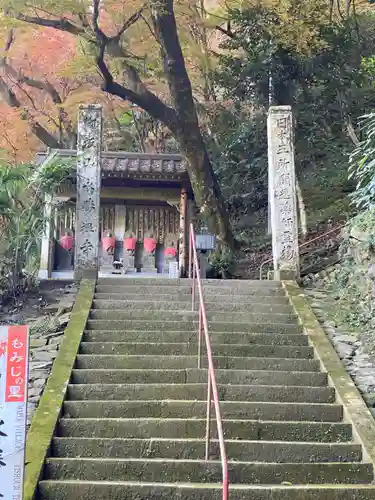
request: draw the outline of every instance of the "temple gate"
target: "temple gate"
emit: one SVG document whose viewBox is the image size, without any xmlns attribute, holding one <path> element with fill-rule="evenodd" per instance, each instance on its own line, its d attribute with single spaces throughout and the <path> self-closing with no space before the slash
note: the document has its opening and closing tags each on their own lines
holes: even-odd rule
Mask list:
<svg viewBox="0 0 375 500">
<path fill-rule="evenodd" d="M 74 271 L 77 278 L 85 277 L 93 265 L 100 274 L 159 273 L 169 272 L 169 262 L 178 262 L 180 275 L 184 276 L 187 263 L 188 227 L 193 204 L 193 194 L 183 157 L 179 155 L 151 154 L 101 151 L 99 156 L 100 184 L 99 233 L 98 242 L 94 234 L 97 247 L 91 248 L 92 229 L 91 215 L 77 206 L 77 189 L 95 190 L 89 182 L 96 165 L 90 165 L 88 178 L 80 181 L 83 188 L 77 184 L 77 172 L 73 172 L 68 179 L 46 203 L 46 211 L 49 221 L 42 245 L 40 277 L 66 276 Z M 53 155 L 66 160 L 76 160 L 77 150 L 55 150 L 36 155 L 39 166 Z M 80 116 L 91 112 L 98 113 L 98 106 L 87 106 L 80 109 Z M 95 201 L 86 196 L 82 203 L 84 208 L 94 209 Z M 81 210 L 81 230 L 77 232 L 77 213 Z M 89 267 L 84 261 L 87 251 L 91 252 Z M 84 127 L 89 127 L 95 120 L 86 120 Z M 83 254 L 83 261 L 77 265 L 78 256 Z M 82 232 L 88 229 L 88 236 L 84 238 Z"/>
</svg>

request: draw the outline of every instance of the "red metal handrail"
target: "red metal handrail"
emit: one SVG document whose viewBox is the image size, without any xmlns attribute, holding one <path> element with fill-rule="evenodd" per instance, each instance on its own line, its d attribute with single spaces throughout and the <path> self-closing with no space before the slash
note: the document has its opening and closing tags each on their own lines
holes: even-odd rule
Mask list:
<svg viewBox="0 0 375 500">
<path fill-rule="evenodd" d="M 215 411 L 218 437 L 222 467 L 222 485 L 223 489 L 222 496 L 222 500 L 228 500 L 229 490 L 228 465 L 227 460 L 219 399 L 212 353 L 211 344 L 208 331 L 208 325 L 203 293 L 203 289 L 196 247 L 195 231 L 192 223 L 190 226 L 189 251 L 189 278 L 193 278 L 192 289 L 192 310 L 195 310 L 196 283 L 198 288 L 199 304 L 199 320 L 198 343 L 198 368 L 201 368 L 202 354 L 202 330 L 203 330 L 206 346 L 208 365 L 207 413 L 206 420 L 206 434 L 205 461 L 209 459 L 211 427 L 211 413 L 212 399 Z"/>
</svg>

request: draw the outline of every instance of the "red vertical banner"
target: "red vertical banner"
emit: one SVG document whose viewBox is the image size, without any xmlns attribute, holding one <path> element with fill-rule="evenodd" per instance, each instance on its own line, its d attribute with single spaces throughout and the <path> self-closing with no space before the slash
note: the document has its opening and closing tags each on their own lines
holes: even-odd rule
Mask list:
<svg viewBox="0 0 375 500">
<path fill-rule="evenodd" d="M 9 403 L 13 402 L 18 403 L 25 403 L 26 401 L 27 376 L 28 352 L 28 326 L 8 326 L 8 337 L 6 357 L 6 373 L 5 396 L 5 402 Z"/>
</svg>

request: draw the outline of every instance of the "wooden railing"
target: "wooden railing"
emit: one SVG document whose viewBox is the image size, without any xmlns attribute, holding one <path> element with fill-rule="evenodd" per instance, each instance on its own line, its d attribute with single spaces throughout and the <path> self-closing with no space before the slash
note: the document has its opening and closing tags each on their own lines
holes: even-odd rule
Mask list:
<svg viewBox="0 0 375 500">
<path fill-rule="evenodd" d="M 203 289 L 196 246 L 196 241 L 194 228 L 192 224 L 190 227 L 189 248 L 189 278 L 192 278 L 192 310 L 195 311 L 196 299 L 196 292 L 198 289 L 199 318 L 198 337 L 198 368 L 202 369 L 202 356 L 203 338 L 205 341 L 208 369 L 207 405 L 206 424 L 206 433 L 205 460 L 209 460 L 211 437 L 211 416 L 212 402 L 215 410 L 217 430 L 222 468 L 222 500 L 228 500 L 229 488 L 228 467 L 220 406 L 214 366 L 211 344 L 209 336 L 207 318 L 204 300 Z"/>
</svg>

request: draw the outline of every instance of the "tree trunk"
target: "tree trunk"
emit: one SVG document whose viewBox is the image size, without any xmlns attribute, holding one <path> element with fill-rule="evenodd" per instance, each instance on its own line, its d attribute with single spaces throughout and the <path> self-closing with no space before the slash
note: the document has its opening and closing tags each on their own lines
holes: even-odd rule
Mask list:
<svg viewBox="0 0 375 500">
<path fill-rule="evenodd" d="M 162 60 L 164 65 L 164 72 L 167 79 L 172 104 L 178 119 L 175 127 L 171 130 L 179 144 L 181 153 L 186 157 L 188 164 L 188 171 L 196 199 L 202 214 L 208 222 L 211 230 L 215 231 L 222 245 L 234 248 L 234 241 L 223 196 L 206 149 L 200 129 L 190 81 L 187 71 L 178 36 L 176 21 L 173 8 L 173 0 L 151 0 L 152 17 L 156 33 L 160 43 Z"/>
<path fill-rule="evenodd" d="M 211 228 L 215 231 L 221 244 L 233 249 L 234 241 L 224 200 L 205 146 L 200 129 L 190 80 L 186 68 L 178 35 L 172 0 L 151 0 L 147 3 L 151 11 L 155 34 L 159 44 L 165 75 L 169 89 L 171 106 L 166 104 L 143 83 L 135 66 L 129 61 L 128 54 L 123 51 L 121 37 L 127 29 L 140 19 L 143 8 L 126 20 L 116 36 L 108 37 L 101 29 L 98 22 L 100 10 L 100 0 L 93 0 L 92 27 L 89 31 L 85 25 L 80 26 L 65 18 L 55 19 L 46 19 L 25 15 L 19 12 L 16 16 L 17 19 L 28 23 L 52 28 L 68 32 L 76 36 L 80 36 L 95 44 L 98 50 L 97 66 L 103 77 L 104 81 L 102 88 L 106 92 L 137 105 L 155 119 L 160 121 L 170 130 L 180 147 L 180 153 L 186 157 L 188 164 L 188 171 L 196 199 L 201 211 L 207 218 Z M 116 82 L 104 59 L 106 51 L 108 55 L 118 60 L 121 65 L 121 73 L 127 81 L 126 85 Z"/>
<path fill-rule="evenodd" d="M 216 234 L 221 244 L 232 249 L 234 248 L 234 241 L 225 204 L 222 195 L 221 190 L 214 172 L 202 138 L 200 134 L 188 137 L 184 133 L 181 137 L 177 137 L 180 147 L 181 153 L 185 156 L 188 163 L 187 168 L 197 203 L 200 209 L 201 214 L 207 222 L 210 230 Z"/>
</svg>

